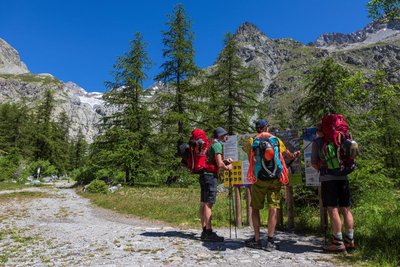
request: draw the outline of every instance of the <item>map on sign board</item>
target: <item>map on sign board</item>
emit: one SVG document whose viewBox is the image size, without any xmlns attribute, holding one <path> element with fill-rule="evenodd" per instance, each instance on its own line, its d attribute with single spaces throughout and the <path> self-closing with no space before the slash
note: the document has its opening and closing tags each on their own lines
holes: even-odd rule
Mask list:
<svg viewBox="0 0 400 267">
<path fill-rule="evenodd" d="M 304 152 L 305 172 L 306 182 L 306 186 L 318 186 L 320 185 L 319 178 L 319 172 L 311 166 L 312 141 L 313 142 L 316 138 L 316 128 L 307 128 L 303 129 L 303 136 Z"/>
</svg>

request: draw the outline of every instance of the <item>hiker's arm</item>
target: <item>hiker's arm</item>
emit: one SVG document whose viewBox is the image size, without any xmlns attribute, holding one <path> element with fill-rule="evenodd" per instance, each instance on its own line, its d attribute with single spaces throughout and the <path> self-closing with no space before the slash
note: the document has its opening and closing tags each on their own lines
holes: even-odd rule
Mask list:
<svg viewBox="0 0 400 267">
<path fill-rule="evenodd" d="M 288 150 L 286 150 L 283 152 L 286 157 L 290 160 L 292 160 L 300 156 L 301 152 L 299 150 L 294 152 L 295 153 L 293 153 Z"/>
<path fill-rule="evenodd" d="M 220 169 L 227 170 L 231 170 L 232 168 L 232 164 L 226 165 L 223 160 L 222 157 L 222 155 L 218 153 L 218 154 L 215 155 L 215 158 L 217 165 Z"/>
</svg>

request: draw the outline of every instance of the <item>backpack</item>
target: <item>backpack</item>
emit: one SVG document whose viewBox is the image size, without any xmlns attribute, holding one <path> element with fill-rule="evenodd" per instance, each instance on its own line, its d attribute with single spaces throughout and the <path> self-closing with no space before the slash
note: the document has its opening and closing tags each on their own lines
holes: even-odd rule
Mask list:
<svg viewBox="0 0 400 267">
<path fill-rule="evenodd" d="M 352 172 L 355 168 L 355 158 L 358 153 L 358 143 L 352 139 L 352 136 L 348 129 L 348 125 L 343 115 L 339 114 L 330 114 L 322 118 L 321 126 L 324 134 L 322 146 L 325 159 L 325 163 L 322 167 L 323 173 L 339 176 L 343 176 Z"/>
<path fill-rule="evenodd" d="M 275 179 L 279 179 L 283 181 L 282 177 L 287 175 L 287 170 L 284 161 L 280 152 L 279 143 L 278 138 L 268 133 L 261 133 L 256 136 L 253 141 L 251 148 L 250 164 L 248 173 L 246 177 L 248 181 L 255 182 L 255 178 L 265 181 Z"/>
<path fill-rule="evenodd" d="M 218 168 L 214 165 L 207 163 L 207 153 L 208 149 L 211 145 L 207 137 L 205 132 L 201 129 L 194 129 L 191 134 L 191 136 L 188 143 L 181 144 L 179 148 L 182 159 L 182 163 L 193 173 L 199 174 L 205 171 L 213 172 L 217 171 Z"/>
</svg>

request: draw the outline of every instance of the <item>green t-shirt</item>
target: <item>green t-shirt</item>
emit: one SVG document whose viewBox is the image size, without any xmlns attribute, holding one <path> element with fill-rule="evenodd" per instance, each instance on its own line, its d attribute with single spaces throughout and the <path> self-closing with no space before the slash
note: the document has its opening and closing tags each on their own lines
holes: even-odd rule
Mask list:
<svg viewBox="0 0 400 267">
<path fill-rule="evenodd" d="M 223 154 L 223 144 L 219 141 L 217 141 L 213 143 L 208 150 L 207 157 L 207 163 L 210 164 L 215 164 L 216 166 L 215 156 L 218 154 Z"/>
</svg>

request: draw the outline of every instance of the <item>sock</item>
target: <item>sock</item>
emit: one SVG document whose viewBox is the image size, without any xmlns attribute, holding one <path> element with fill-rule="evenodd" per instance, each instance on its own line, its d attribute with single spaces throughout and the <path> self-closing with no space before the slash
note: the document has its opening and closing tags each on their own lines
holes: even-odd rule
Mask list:
<svg viewBox="0 0 400 267">
<path fill-rule="evenodd" d="M 201 228 L 203 229 L 203 232 L 206 232 L 206 227 Z"/>
<path fill-rule="evenodd" d="M 340 241 L 344 240 L 343 239 L 343 236 L 341 232 L 337 232 L 339 233 L 335 233 L 333 234 L 334 238 Z"/>
<path fill-rule="evenodd" d="M 346 235 L 351 241 L 354 237 L 354 230 L 352 229 L 348 229 Z"/>
<path fill-rule="evenodd" d="M 274 237 L 272 237 L 268 236 L 268 242 L 270 243 L 274 243 Z"/>
<path fill-rule="evenodd" d="M 210 228 L 211 229 L 206 229 L 207 234 L 208 233 L 212 233 L 212 229 Z"/>
</svg>

